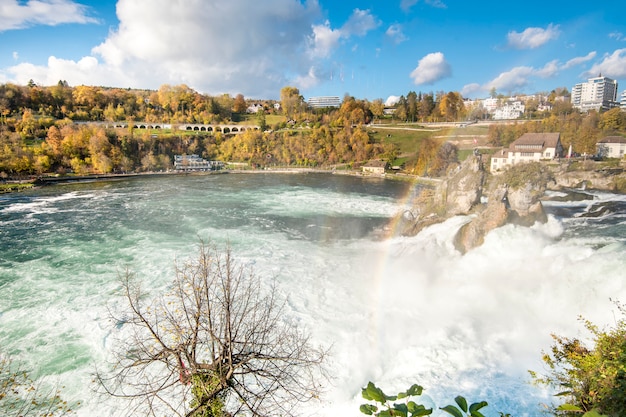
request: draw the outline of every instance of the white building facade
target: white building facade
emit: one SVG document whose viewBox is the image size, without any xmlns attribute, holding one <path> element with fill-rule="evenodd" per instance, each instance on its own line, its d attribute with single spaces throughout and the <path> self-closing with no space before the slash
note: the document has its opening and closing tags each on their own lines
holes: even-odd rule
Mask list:
<svg viewBox="0 0 626 417">
<path fill-rule="evenodd" d="M 510 166 L 520 163 L 533 162 L 558 158 L 563 156 L 563 148 L 560 141 L 560 133 L 526 133 L 509 145 L 508 149 L 501 150 L 492 155 L 490 163 L 490 168 L 491 172 L 495 172 L 503 170 Z"/>
<path fill-rule="evenodd" d="M 337 96 L 320 96 L 318 97 L 310 97 L 308 100 L 308 105 L 313 108 L 337 108 L 341 106 L 341 99 Z"/>
<path fill-rule="evenodd" d="M 586 112 L 593 110 L 597 111 L 610 109 L 619 106 L 617 99 L 618 85 L 617 81 L 609 78 L 601 77 L 591 78 L 585 83 L 578 83 L 572 88 L 571 103 L 573 107 Z"/>
<path fill-rule="evenodd" d="M 604 157 L 611 158 L 623 158 L 626 153 L 626 138 L 619 136 L 609 136 L 602 139 L 596 143 L 597 155 Z"/>
<path fill-rule="evenodd" d="M 518 119 L 523 116 L 525 109 L 525 105 L 520 101 L 516 101 L 505 104 L 501 107 L 497 108 L 493 113 L 493 120 L 507 120 Z"/>
</svg>

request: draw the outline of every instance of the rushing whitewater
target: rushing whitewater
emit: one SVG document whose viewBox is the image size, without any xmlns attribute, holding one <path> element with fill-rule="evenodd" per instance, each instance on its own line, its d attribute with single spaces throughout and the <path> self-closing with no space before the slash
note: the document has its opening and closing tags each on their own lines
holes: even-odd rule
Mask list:
<svg viewBox="0 0 626 417">
<path fill-rule="evenodd" d="M 173 277 L 174 262 L 194 255 L 200 238 L 231 247 L 237 260 L 251 266 L 260 278 L 277 278 L 280 293 L 287 301 L 287 319 L 308 328 L 317 344 L 333 347 L 329 368 L 333 377 L 319 403 L 306 405 L 305 414 L 321 416 L 359 416 L 360 390 L 371 380 L 390 394 L 416 383 L 426 388 L 422 399 L 426 406 L 445 406 L 461 393 L 471 401 L 488 400 L 487 416 L 497 416 L 500 411 L 519 417 L 538 415 L 552 399 L 551 393 L 529 384 L 528 370 L 542 371 L 541 353 L 550 347 L 552 333 L 572 337 L 588 337 L 577 317 L 582 316 L 601 326 L 615 323 L 617 312 L 611 300 L 626 302 L 626 199 L 620 195 L 589 192 L 582 200 L 546 202 L 550 222 L 530 228 L 506 226 L 491 232 L 482 246 L 462 256 L 452 246 L 453 233 L 469 218 L 458 217 L 427 229 L 415 237 L 380 240 L 380 232 L 420 189 L 407 183 L 332 175 L 304 174 L 235 174 L 131 179 L 122 181 L 59 185 L 0 197 L 0 349 L 45 383 L 62 383 L 64 398 L 80 402 L 79 416 L 113 416 L 121 414 L 125 403 L 93 394 L 92 375 L 95 367 L 104 364 L 124 326 L 110 321 L 108 312 L 123 308 L 117 277 L 127 267 L 136 272 L 155 295 L 165 290 Z"/>
</svg>

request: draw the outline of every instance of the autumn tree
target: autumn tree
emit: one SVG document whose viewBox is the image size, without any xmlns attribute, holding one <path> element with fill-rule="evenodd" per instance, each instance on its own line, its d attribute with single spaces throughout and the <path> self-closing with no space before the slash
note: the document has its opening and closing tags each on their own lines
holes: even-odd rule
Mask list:
<svg viewBox="0 0 626 417">
<path fill-rule="evenodd" d="M 115 321 L 129 327 L 130 338 L 122 340 L 111 368 L 112 374 L 98 373 L 98 379 L 107 393 L 130 400 L 129 415 L 225 416 L 238 414 L 259 416 L 296 414 L 298 404 L 315 398 L 319 393 L 318 377 L 323 373 L 322 362 L 326 352 L 313 347 L 305 332 L 286 318 L 275 285 L 265 289 L 253 272 L 235 261 L 230 250 L 220 251 L 215 245 L 201 244 L 197 258 L 176 265 L 174 281 L 169 292 L 155 299 L 149 298 L 134 274 L 126 271 L 121 280 L 123 294 L 129 309 Z"/>
<path fill-rule="evenodd" d="M 440 145 L 435 139 L 425 138 L 420 144 L 417 161 L 413 171 L 415 174 L 425 176 L 431 175 L 434 162 Z"/>
<path fill-rule="evenodd" d="M 237 94 L 233 102 L 233 107 L 232 109 L 234 113 L 245 113 L 247 108 L 246 102 L 244 97 L 243 94 Z"/>
<path fill-rule="evenodd" d="M 370 109 L 372 113 L 374 118 L 379 119 L 383 118 L 384 114 L 385 107 L 384 103 L 382 99 L 374 99 L 370 104 Z"/>
<path fill-rule="evenodd" d="M 406 100 L 407 112 L 407 117 L 409 121 L 414 122 L 416 119 L 418 111 L 418 98 L 417 94 L 413 91 L 412 91 L 407 94 Z"/>
<path fill-rule="evenodd" d="M 433 160 L 431 165 L 431 169 L 429 173 L 432 175 L 439 176 L 445 175 L 446 171 L 450 165 L 458 163 L 458 147 L 450 142 L 446 142 L 440 146 Z"/>
<path fill-rule="evenodd" d="M 449 92 L 441 97 L 439 104 L 439 111 L 445 119 L 447 121 L 453 121 L 458 120 L 462 117 L 464 108 L 463 98 L 459 93 L 453 92 Z"/>
<path fill-rule="evenodd" d="M 626 129 L 626 114 L 618 107 L 617 107 L 602 113 L 599 122 L 599 128 L 608 134 L 612 134 L 620 131 Z"/>
<path fill-rule="evenodd" d="M 434 98 L 432 94 L 424 94 L 419 102 L 418 114 L 421 121 L 426 121 L 433 111 L 435 106 Z"/>
<path fill-rule="evenodd" d="M 582 323 L 591 336 L 589 343 L 577 338 L 570 338 L 556 335 L 552 336 L 554 341 L 550 351 L 543 354 L 543 361 L 547 367 L 547 375 L 530 371 L 531 375 L 536 383 L 554 388 L 560 393 L 559 397 L 566 402 L 554 410 L 555 414 L 561 416 L 578 416 L 586 412 L 583 417 L 602 414 L 608 416 L 626 416 L 626 325 L 624 306 L 617 304 L 622 317 L 612 328 L 602 329 L 587 320 L 581 318 Z"/>
<path fill-rule="evenodd" d="M 288 117 L 292 117 L 300 108 L 303 102 L 303 99 L 297 87 L 286 86 L 281 89 L 280 94 L 280 100 L 283 111 Z"/>
</svg>

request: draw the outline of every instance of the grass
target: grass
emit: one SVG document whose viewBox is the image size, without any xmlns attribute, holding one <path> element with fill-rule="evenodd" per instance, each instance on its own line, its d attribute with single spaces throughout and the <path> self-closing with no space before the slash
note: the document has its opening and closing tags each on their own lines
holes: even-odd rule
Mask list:
<svg viewBox="0 0 626 417">
<path fill-rule="evenodd" d="M 286 117 L 282 115 L 269 114 L 265 116 L 266 125 L 271 126 L 287 121 Z M 258 124 L 258 115 L 254 114 L 243 114 L 238 116 L 240 120 L 235 124 Z"/>
<path fill-rule="evenodd" d="M 390 143 L 397 146 L 401 155 L 417 153 L 422 140 L 432 136 L 432 132 L 428 131 L 420 130 L 389 129 L 377 127 L 369 130 L 374 141 L 380 143 Z"/>
</svg>

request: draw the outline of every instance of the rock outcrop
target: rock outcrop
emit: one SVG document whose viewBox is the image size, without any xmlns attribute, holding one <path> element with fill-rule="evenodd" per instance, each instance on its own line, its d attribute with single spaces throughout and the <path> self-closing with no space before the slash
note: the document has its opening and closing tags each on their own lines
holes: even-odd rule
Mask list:
<svg viewBox="0 0 626 417">
<path fill-rule="evenodd" d="M 499 175 L 490 177 L 488 192 L 484 191 L 488 176 L 484 169 L 480 155 L 473 155 L 465 161 L 434 189 L 424 190 L 409 213 L 405 213 L 399 220 L 402 225 L 400 229 L 402 235 L 414 235 L 426 227 L 446 220 L 451 217 L 459 215 L 471 215 L 472 219 L 460 228 L 454 240 L 455 246 L 462 254 L 482 244 L 487 233 L 508 223 L 530 226 L 537 222 L 546 222 L 547 218 L 540 200 L 546 190 L 548 182 L 552 180 L 548 170 L 538 163 L 519 164 Z"/>
<path fill-rule="evenodd" d="M 622 193 L 626 192 L 626 163 L 623 162 L 618 166 L 610 168 L 598 166 L 600 164 L 593 161 L 586 161 L 578 164 L 584 169 L 569 170 L 572 163 L 567 161 L 562 163 L 555 169 L 554 178 L 554 183 L 550 184 L 550 188 L 555 189 L 594 189 Z"/>
</svg>

